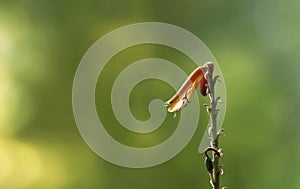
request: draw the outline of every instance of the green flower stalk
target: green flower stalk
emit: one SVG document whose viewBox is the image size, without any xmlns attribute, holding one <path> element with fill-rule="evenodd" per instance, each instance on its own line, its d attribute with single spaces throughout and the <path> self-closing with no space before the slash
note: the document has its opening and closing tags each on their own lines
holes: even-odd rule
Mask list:
<svg viewBox="0 0 300 189">
<path fill-rule="evenodd" d="M 206 157 L 206 168 L 209 174 L 210 178 L 210 182 L 212 186 L 213 189 L 220 189 L 220 177 L 223 173 L 222 165 L 219 165 L 219 160 L 223 155 L 223 154 L 219 148 L 219 136 L 224 135 L 224 130 L 222 129 L 218 131 L 217 130 L 217 118 L 219 110 L 218 111 L 217 106 L 221 101 L 221 97 L 217 96 L 216 98 L 215 89 L 215 85 L 218 80 L 219 80 L 219 76 L 213 76 L 214 67 L 214 63 L 208 62 L 203 66 L 202 70 L 204 74 L 205 79 L 207 80 L 207 92 L 210 99 L 210 105 L 205 105 L 210 116 L 210 124 L 208 130 L 210 137 L 210 147 L 207 148 L 205 152 Z M 208 159 L 210 159 L 212 166 L 210 164 L 209 167 L 210 168 L 208 171 L 207 161 L 210 161 Z M 209 151 L 212 151 L 212 158 L 209 157 L 208 154 Z M 222 189 L 226 188 L 227 187 L 222 187 Z M 212 171 L 211 167 L 213 167 Z"/>
<path fill-rule="evenodd" d="M 223 156 L 220 148 L 219 150 L 219 143 L 218 139 L 220 135 L 223 135 L 223 129 L 217 131 L 217 119 L 218 113 L 217 104 L 221 102 L 221 97 L 216 97 L 215 90 L 215 83 L 219 80 L 219 76 L 213 76 L 214 66 L 213 62 L 208 62 L 201 66 L 200 66 L 193 71 L 189 76 L 175 95 L 169 100 L 165 102 L 165 106 L 169 106 L 168 111 L 170 112 L 174 112 L 174 118 L 178 112 L 184 107 L 188 104 L 189 100 L 199 86 L 202 95 L 204 96 L 208 95 L 210 99 L 210 105 L 204 104 L 210 116 L 210 121 L 208 129 L 209 134 L 210 138 L 210 146 L 206 149 L 205 154 L 206 155 L 205 162 L 205 166 L 208 173 L 210 177 L 210 182 L 212 186 L 212 189 L 220 189 L 220 177 L 223 173 L 222 166 L 219 165 L 219 158 Z M 211 151 L 212 157 L 207 154 Z M 223 187 L 223 189 L 227 187 Z"/>
</svg>

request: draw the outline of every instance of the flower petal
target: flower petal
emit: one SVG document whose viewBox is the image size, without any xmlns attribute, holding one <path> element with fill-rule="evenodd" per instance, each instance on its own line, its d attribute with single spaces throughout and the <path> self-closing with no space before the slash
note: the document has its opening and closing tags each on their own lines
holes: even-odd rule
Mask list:
<svg viewBox="0 0 300 189">
<path fill-rule="evenodd" d="M 171 99 L 166 102 L 165 101 L 165 106 L 169 106 L 168 111 L 171 112 L 176 112 L 180 111 L 183 107 L 187 105 L 191 97 L 194 93 L 197 87 L 199 86 L 202 95 L 206 96 L 207 86 L 207 82 L 203 75 L 202 68 L 202 66 L 200 66 L 194 70 L 189 76 L 177 92 Z"/>
</svg>

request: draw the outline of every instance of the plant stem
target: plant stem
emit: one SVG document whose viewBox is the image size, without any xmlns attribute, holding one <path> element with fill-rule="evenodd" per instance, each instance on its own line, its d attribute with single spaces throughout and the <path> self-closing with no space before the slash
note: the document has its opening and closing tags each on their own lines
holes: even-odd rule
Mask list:
<svg viewBox="0 0 300 189">
<path fill-rule="evenodd" d="M 217 126 L 217 117 L 218 113 L 216 108 L 217 104 L 214 91 L 214 84 L 215 84 L 212 79 L 212 73 L 210 78 L 211 82 L 209 82 L 209 86 L 211 91 L 211 119 L 211 127 L 212 132 L 211 143 L 212 147 L 218 150 L 218 145 Z M 219 163 L 219 157 L 214 155 L 213 154 L 214 171 L 213 169 L 214 183 L 214 189 L 219 189 L 220 187 L 220 182 Z"/>
<path fill-rule="evenodd" d="M 220 179 L 219 164 L 219 157 L 215 156 L 213 156 L 214 158 L 213 157 L 214 168 L 213 172 L 214 180 L 214 189 L 219 189 L 220 187 Z M 215 142 L 215 148 L 218 149 L 218 139 L 216 139 Z"/>
<path fill-rule="evenodd" d="M 216 98 L 215 91 L 215 86 L 217 79 L 218 81 L 218 76 L 213 77 L 214 65 L 213 63 L 209 62 L 204 65 L 205 77 L 207 79 L 209 92 L 208 92 L 210 100 L 209 113 L 210 111 L 210 123 L 209 134 L 211 135 L 210 140 L 210 147 L 218 151 L 219 151 L 219 145 L 218 140 L 219 134 L 217 130 L 217 117 L 218 115 L 217 104 L 219 100 L 219 97 Z M 212 152 L 213 170 L 213 179 L 211 180 L 212 186 L 213 184 L 213 189 L 220 189 L 220 175 L 221 173 L 219 165 L 219 156 L 218 154 L 217 156 L 215 151 Z"/>
</svg>

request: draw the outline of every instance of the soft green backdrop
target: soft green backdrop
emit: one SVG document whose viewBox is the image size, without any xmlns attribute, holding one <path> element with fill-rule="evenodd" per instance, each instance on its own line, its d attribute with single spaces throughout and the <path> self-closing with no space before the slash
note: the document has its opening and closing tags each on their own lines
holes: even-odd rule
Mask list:
<svg viewBox="0 0 300 189">
<path fill-rule="evenodd" d="M 72 84 L 75 71 L 84 53 L 95 41 L 108 32 L 119 27 L 137 22 L 152 21 L 170 23 L 186 29 L 198 36 L 212 51 L 222 69 L 227 86 L 228 104 L 224 127 L 227 135 L 220 140 L 225 155 L 222 161 L 226 173 L 222 177 L 222 183 L 232 189 L 274 188 L 300 188 L 299 162 L 300 158 L 299 136 L 300 82 L 299 75 L 300 61 L 300 1 L 262 0 L 233 1 L 213 0 L 160 1 L 156 0 L 98 1 L 61 1 L 31 0 L 9 1 L 1 0 L 0 5 L 0 189 L 73 189 L 90 188 L 113 189 L 121 188 L 126 189 L 160 189 L 169 188 L 176 189 L 187 188 L 192 189 L 209 188 L 208 177 L 203 165 L 204 157 L 196 152 L 208 119 L 203 115 L 195 136 L 186 148 L 176 157 L 164 164 L 146 169 L 126 169 L 106 162 L 93 153 L 87 146 L 79 134 L 73 118 L 71 100 Z M 99 115 L 103 122 L 114 127 L 106 127 L 110 134 L 120 142 L 137 147 L 154 145 L 166 139 L 174 131 L 176 122 L 169 113 L 163 126 L 155 133 L 147 135 L 138 135 L 128 132 L 120 126 L 112 113 L 108 97 L 113 80 L 122 69 L 116 65 L 120 61 L 129 64 L 138 59 L 153 57 L 163 58 L 174 62 L 188 73 L 195 68 L 188 58 L 176 51 L 165 47 L 152 45 L 142 45 L 125 50 L 115 57 L 100 77 L 106 81 L 98 84 L 96 101 Z M 134 88 L 130 102 L 133 114 L 140 119 L 147 119 L 149 115 L 147 108 L 150 100 L 157 97 L 166 100 L 174 91 L 167 85 L 156 80 L 147 80 Z"/>
</svg>

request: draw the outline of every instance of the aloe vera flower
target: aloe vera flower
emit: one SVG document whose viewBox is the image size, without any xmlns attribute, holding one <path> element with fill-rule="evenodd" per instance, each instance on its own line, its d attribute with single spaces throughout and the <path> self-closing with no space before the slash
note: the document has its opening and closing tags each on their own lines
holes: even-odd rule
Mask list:
<svg viewBox="0 0 300 189">
<path fill-rule="evenodd" d="M 171 99 L 166 102 L 165 101 L 165 106 L 169 106 L 168 111 L 171 112 L 175 112 L 174 117 L 175 117 L 177 112 L 178 112 L 184 107 L 187 105 L 191 97 L 194 93 L 198 86 L 200 89 L 200 91 L 203 96 L 207 96 L 207 81 L 205 77 L 204 76 L 204 66 L 199 66 L 191 73 L 183 84 L 177 92 Z"/>
</svg>

